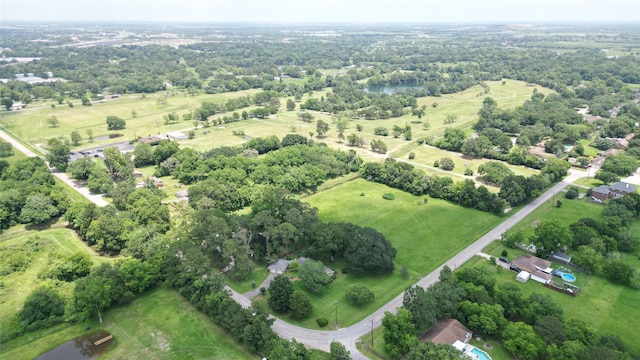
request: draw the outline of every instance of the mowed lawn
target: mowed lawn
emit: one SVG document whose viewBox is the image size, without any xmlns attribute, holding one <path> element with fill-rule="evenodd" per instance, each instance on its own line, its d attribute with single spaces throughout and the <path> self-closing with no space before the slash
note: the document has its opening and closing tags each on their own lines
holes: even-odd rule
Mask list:
<svg viewBox="0 0 640 360">
<path fill-rule="evenodd" d="M 498 284 L 509 282 L 520 287 L 525 297 L 535 292 L 550 296 L 555 301 L 562 306 L 565 318 L 572 318 L 584 321 L 599 334 L 611 333 L 619 336 L 630 350 L 636 353 L 640 351 L 640 343 L 636 340 L 640 338 L 640 329 L 637 325 L 640 320 L 640 309 L 637 305 L 640 298 L 640 290 L 633 289 L 612 283 L 600 276 L 591 276 L 575 298 L 546 288 L 541 284 L 534 281 L 529 281 L 523 284 L 515 280 L 516 273 L 508 270 L 501 269 L 496 271 Z M 479 266 L 494 270 L 496 267 L 489 264 L 488 260 L 478 257 L 474 257 L 465 264 L 465 266 Z"/>
<path fill-rule="evenodd" d="M 566 227 L 582 218 L 601 219 L 604 206 L 594 203 L 588 201 L 586 197 L 582 199 L 565 199 L 565 192 L 556 193 L 554 197 L 538 208 L 509 230 L 509 233 L 520 230 L 524 231 L 526 237 L 528 238 L 534 235 L 535 226 L 541 221 L 546 221 L 554 219 L 558 221 Z M 559 209 L 554 205 L 558 200 L 562 200 L 562 205 Z"/>
<path fill-rule="evenodd" d="M 156 359 L 256 359 L 260 357 L 247 351 L 207 317 L 197 310 L 174 290 L 162 286 L 149 291 L 135 299 L 131 304 L 113 309 L 102 314 L 104 322 L 100 324 L 96 319 L 63 329 L 55 333 L 39 338 L 1 354 L 1 358 L 11 359 L 34 358 L 64 342 L 87 333 L 84 329 L 89 326 L 92 332 L 102 330 L 109 332 L 114 336 L 115 342 L 100 359 L 129 359 L 133 358 Z"/>
<path fill-rule="evenodd" d="M 326 222 L 349 222 L 374 228 L 384 234 L 397 250 L 395 262 L 398 267 L 405 266 L 418 276 L 424 276 L 436 268 L 501 222 L 504 218 L 487 213 L 455 205 L 442 200 L 414 196 L 386 186 L 361 179 L 357 179 L 309 197 L 303 200 L 318 208 L 320 218 Z M 386 200 L 381 197 L 386 193 L 393 193 L 395 200 Z M 428 199 L 426 204 L 417 204 L 420 199 Z"/>
</svg>

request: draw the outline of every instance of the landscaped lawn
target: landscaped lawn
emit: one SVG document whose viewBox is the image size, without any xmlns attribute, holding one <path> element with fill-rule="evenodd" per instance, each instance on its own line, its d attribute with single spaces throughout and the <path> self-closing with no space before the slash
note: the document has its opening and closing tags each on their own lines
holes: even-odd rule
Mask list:
<svg viewBox="0 0 640 360">
<path fill-rule="evenodd" d="M 568 226 L 572 223 L 582 218 L 601 219 L 601 214 L 604 207 L 599 204 L 589 202 L 586 197 L 582 199 L 566 199 L 563 192 L 559 192 L 551 199 L 527 216 L 515 226 L 508 231 L 511 232 L 519 230 L 523 230 L 527 238 L 533 236 L 535 226 L 541 221 L 554 219 L 559 221 L 563 225 Z M 554 207 L 557 200 L 562 200 L 562 205 L 560 208 Z"/>
<path fill-rule="evenodd" d="M 116 341 L 100 359 L 117 359 L 134 358 L 157 359 L 256 359 L 260 357 L 246 351 L 225 332 L 213 323 L 205 315 L 198 311 L 174 290 L 162 286 L 149 291 L 135 299 L 131 304 L 113 309 L 103 314 L 103 324 L 98 323 L 96 319 L 67 328 L 47 336 L 36 339 L 3 353 L 0 357 L 9 359 L 34 358 L 64 342 L 86 333 L 85 328 L 90 325 L 92 331 L 104 330 L 112 334 Z"/>
<path fill-rule="evenodd" d="M 640 337 L 640 329 L 637 325 L 640 320 L 640 308 L 636 305 L 640 295 L 640 291 L 612 283 L 600 276 L 591 276 L 575 298 L 546 288 L 541 284 L 534 281 L 529 281 L 523 284 L 515 280 L 515 272 L 501 269 L 495 272 L 499 283 L 510 282 L 521 288 L 525 297 L 535 292 L 551 296 L 563 309 L 565 318 L 573 318 L 583 320 L 599 334 L 611 333 L 619 336 L 630 350 L 634 352 L 640 351 L 640 345 L 637 341 Z M 490 265 L 486 258 L 474 257 L 465 264 L 465 266 L 480 266 L 495 270 L 498 267 Z"/>
<path fill-rule="evenodd" d="M 337 270 L 337 278 L 329 284 L 326 294 L 322 295 L 315 294 L 306 290 L 300 281 L 294 281 L 294 288 L 305 292 L 310 298 L 313 305 L 313 313 L 306 319 L 301 321 L 277 314 L 288 322 L 308 328 L 321 329 L 316 322 L 316 318 L 323 317 L 329 320 L 329 325 L 324 330 L 333 329 L 336 323 L 336 309 L 338 328 L 353 325 L 376 310 L 399 294 L 419 279 L 415 277 L 409 279 L 402 277 L 400 269 L 396 268 L 393 273 L 376 276 L 371 275 L 365 276 L 357 276 L 342 274 L 343 263 L 325 264 Z M 362 307 L 354 307 L 346 301 L 345 291 L 355 284 L 362 284 L 371 290 L 376 296 L 374 302 Z M 288 273 L 287 276 L 295 276 Z"/>
</svg>

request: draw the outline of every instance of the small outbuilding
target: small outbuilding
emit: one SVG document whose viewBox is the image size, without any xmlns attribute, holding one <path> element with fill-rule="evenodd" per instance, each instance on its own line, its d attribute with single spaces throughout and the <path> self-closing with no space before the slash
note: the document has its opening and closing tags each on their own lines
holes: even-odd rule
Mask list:
<svg viewBox="0 0 640 360">
<path fill-rule="evenodd" d="M 526 283 L 529 279 L 531 275 L 529 272 L 525 271 L 522 271 L 516 275 L 516 280 L 522 283 Z"/>
</svg>

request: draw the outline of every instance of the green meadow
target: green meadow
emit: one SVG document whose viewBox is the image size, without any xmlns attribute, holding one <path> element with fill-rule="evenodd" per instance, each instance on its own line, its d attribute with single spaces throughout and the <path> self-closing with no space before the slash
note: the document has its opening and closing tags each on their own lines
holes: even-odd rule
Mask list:
<svg viewBox="0 0 640 360">
<path fill-rule="evenodd" d="M 92 332 L 103 330 L 112 334 L 115 340 L 101 359 L 143 358 L 150 359 L 258 359 L 258 356 L 245 350 L 205 315 L 196 309 L 176 292 L 164 286 L 160 286 L 141 295 L 128 305 L 115 308 L 104 313 L 103 318 L 104 322 L 100 323 L 95 319 L 68 327 L 56 329 L 57 331 L 41 336 L 26 337 L 19 338 L 9 343 L 0 355 L 3 358 L 35 358 L 39 355 L 50 350 L 67 341 L 87 333 L 86 328 L 90 327 Z"/>
</svg>

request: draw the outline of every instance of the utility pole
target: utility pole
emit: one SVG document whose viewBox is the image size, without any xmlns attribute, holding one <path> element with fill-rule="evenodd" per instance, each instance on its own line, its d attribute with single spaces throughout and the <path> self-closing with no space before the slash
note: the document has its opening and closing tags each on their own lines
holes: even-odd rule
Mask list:
<svg viewBox="0 0 640 360">
<path fill-rule="evenodd" d="M 373 331 L 374 324 L 373 323 L 373 317 L 371 320 L 371 346 L 373 347 L 374 342 Z"/>
</svg>

